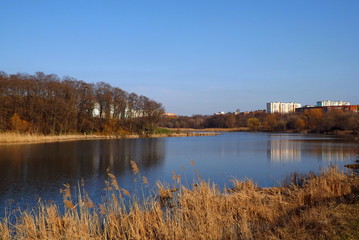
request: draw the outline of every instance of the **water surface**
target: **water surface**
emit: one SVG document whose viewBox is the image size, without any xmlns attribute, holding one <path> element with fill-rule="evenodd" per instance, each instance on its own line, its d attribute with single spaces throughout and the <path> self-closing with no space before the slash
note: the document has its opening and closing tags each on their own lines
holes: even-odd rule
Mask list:
<svg viewBox="0 0 359 240">
<path fill-rule="evenodd" d="M 130 191 L 137 187 L 139 182 L 133 182 L 136 177 L 131 171 L 130 160 L 136 161 L 140 168 L 141 176 L 147 176 L 152 187 L 157 179 L 172 183 L 173 174 L 181 174 L 181 181 L 185 184 L 190 184 L 200 175 L 202 179 L 210 180 L 222 187 L 231 185 L 229 180 L 234 177 L 240 179 L 251 178 L 260 186 L 266 187 L 276 185 L 292 172 L 317 172 L 331 165 L 335 165 L 342 169 L 345 164 L 352 163 L 358 156 L 358 144 L 349 140 L 336 137 L 311 134 L 279 134 L 257 133 L 224 133 L 218 136 L 130 139 L 82 141 L 53 143 L 0 146 L 0 215 L 4 212 L 5 206 L 13 205 L 26 206 L 34 206 L 39 198 L 46 202 L 50 200 L 58 203 L 62 202 L 62 196 L 59 192 L 65 182 L 76 187 L 83 178 L 91 198 L 99 203 L 104 193 L 104 182 L 107 178 L 106 171 L 108 169 L 117 176 L 120 186 Z M 193 160 L 194 166 L 190 165 Z"/>
</svg>

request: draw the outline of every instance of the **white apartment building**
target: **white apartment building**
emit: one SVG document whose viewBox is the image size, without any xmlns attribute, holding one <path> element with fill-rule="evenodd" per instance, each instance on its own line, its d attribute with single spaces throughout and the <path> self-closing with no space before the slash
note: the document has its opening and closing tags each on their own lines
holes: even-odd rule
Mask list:
<svg viewBox="0 0 359 240">
<path fill-rule="evenodd" d="M 317 106 L 323 107 L 324 106 L 339 106 L 350 105 L 350 103 L 349 102 L 339 101 L 335 101 L 325 100 L 323 101 L 317 101 Z"/>
<path fill-rule="evenodd" d="M 299 103 L 295 103 L 291 102 L 287 103 L 281 102 L 269 102 L 271 103 L 267 103 L 267 112 L 270 113 L 290 113 L 295 112 L 295 109 L 301 107 L 301 104 Z"/>
<path fill-rule="evenodd" d="M 136 110 L 130 109 L 127 107 L 126 107 L 122 116 L 121 117 L 121 112 L 120 115 L 119 114 L 118 118 L 124 117 L 122 118 L 142 117 L 145 115 L 144 111 L 140 110 Z M 92 116 L 95 117 L 100 118 L 100 117 L 104 118 L 106 116 L 104 111 L 103 113 L 102 111 L 102 115 L 100 115 L 100 104 L 96 102 L 95 104 L 94 102 L 94 107 L 92 112 Z M 110 116 L 113 116 L 115 110 L 114 109 L 114 105 L 111 104 L 110 107 Z"/>
</svg>

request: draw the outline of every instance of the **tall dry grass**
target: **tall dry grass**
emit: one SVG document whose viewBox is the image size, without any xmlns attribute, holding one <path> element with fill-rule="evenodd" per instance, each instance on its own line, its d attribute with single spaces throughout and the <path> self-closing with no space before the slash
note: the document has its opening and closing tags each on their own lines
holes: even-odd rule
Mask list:
<svg viewBox="0 0 359 240">
<path fill-rule="evenodd" d="M 97 134 L 83 135 L 79 134 L 57 135 L 47 135 L 24 133 L 8 132 L 0 133 L 0 144 L 22 144 L 35 143 L 56 142 L 69 141 L 86 140 L 107 139 L 130 138 L 137 138 L 144 137 L 137 134 L 119 135 Z M 200 136 L 204 136 L 219 135 L 216 133 L 193 133 L 190 132 L 186 133 L 181 133 L 159 134 L 154 134 L 147 137 L 179 137 Z"/>
<path fill-rule="evenodd" d="M 5 144 L 26 143 L 51 142 L 66 141 L 80 140 L 95 139 L 100 139 L 109 138 L 108 136 L 100 135 L 83 135 L 79 134 L 67 135 L 49 135 L 33 134 L 25 133 L 7 132 L 3 132 L 5 133 L 0 133 L 0 144 Z"/>
<path fill-rule="evenodd" d="M 64 199 L 65 212 L 59 211 L 59 206 L 53 205 L 44 206 L 40 204 L 37 209 L 20 213 L 12 224 L 7 217 L 0 221 L 0 239 L 355 239 L 358 235 L 358 176 L 343 174 L 334 168 L 330 168 L 318 176 L 312 175 L 302 180 L 300 185 L 290 184 L 281 187 L 261 188 L 251 181 L 243 181 L 233 180 L 233 187 L 221 191 L 214 185 L 204 181 L 200 181 L 189 188 L 183 186 L 179 175 L 175 175 L 173 184 L 156 183 L 157 188 L 155 194 L 142 201 L 126 190 L 120 187 L 114 175 L 108 172 L 108 181 L 106 181 L 106 197 L 102 203 L 95 206 L 85 190 L 83 185 L 78 187 L 77 199 L 73 198 L 70 189 L 70 185 L 66 185 L 62 192 Z M 143 187 L 147 187 L 148 180 L 140 176 L 140 170 L 135 163 L 131 162 L 136 179 L 143 179 Z"/>
</svg>

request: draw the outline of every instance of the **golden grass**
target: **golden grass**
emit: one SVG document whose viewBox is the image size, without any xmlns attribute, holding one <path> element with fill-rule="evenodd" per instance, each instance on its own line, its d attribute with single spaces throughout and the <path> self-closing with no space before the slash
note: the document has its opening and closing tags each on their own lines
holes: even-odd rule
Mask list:
<svg viewBox="0 0 359 240">
<path fill-rule="evenodd" d="M 334 168 L 330 168 L 318 176 L 313 176 L 303 179 L 301 186 L 291 184 L 286 186 L 269 188 L 260 188 L 251 181 L 243 181 L 233 180 L 233 187 L 221 191 L 214 185 L 201 181 L 189 189 L 175 181 L 171 185 L 157 182 L 156 196 L 150 196 L 143 202 L 134 197 L 123 196 L 124 191 L 119 187 L 115 176 L 110 173 L 107 183 L 107 197 L 102 204 L 95 206 L 84 189 L 79 190 L 80 194 L 75 203 L 71 196 L 70 187 L 66 184 L 63 192 L 65 208 L 64 213 L 60 213 L 58 206 L 54 205 L 45 206 L 40 204 L 37 209 L 20 213 L 13 225 L 5 218 L 0 221 L 0 239 L 191 239 L 355 239 L 359 236 L 358 209 L 358 176 L 343 174 Z M 127 200 L 131 204 L 124 204 Z"/>
<path fill-rule="evenodd" d="M 30 134 L 18 133 L 10 132 L 6 132 L 4 133 L 0 133 L 0 144 L 6 144 L 27 143 L 49 142 L 71 141 L 78 140 L 103 139 L 110 138 L 109 136 L 101 135 L 82 135 L 78 134 L 68 135 L 52 135 Z"/>
<path fill-rule="evenodd" d="M 26 144 L 33 143 L 56 142 L 69 141 L 86 140 L 107 139 L 130 138 L 137 138 L 144 137 L 135 134 L 131 135 L 103 135 L 99 134 L 83 135 L 79 134 L 59 135 L 50 135 L 30 134 L 10 132 L 0 133 L 0 144 Z M 148 137 L 177 137 L 198 136 L 205 136 L 218 135 L 215 133 L 192 133 L 182 133 L 160 134 L 154 134 Z"/>
</svg>

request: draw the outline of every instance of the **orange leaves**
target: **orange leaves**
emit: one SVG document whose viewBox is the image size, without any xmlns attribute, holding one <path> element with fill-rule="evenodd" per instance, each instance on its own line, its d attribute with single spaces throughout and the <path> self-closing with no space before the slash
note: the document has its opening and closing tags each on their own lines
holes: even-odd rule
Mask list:
<svg viewBox="0 0 359 240">
<path fill-rule="evenodd" d="M 311 109 L 309 110 L 305 110 L 303 113 L 306 124 L 306 126 L 310 129 L 318 129 L 323 120 L 324 114 L 323 110 L 319 109 Z"/>
<path fill-rule="evenodd" d="M 13 130 L 19 132 L 24 132 L 28 131 L 30 127 L 30 123 L 29 122 L 22 119 L 21 118 L 17 113 L 14 113 L 10 120 L 11 122 L 12 131 Z"/>
</svg>

